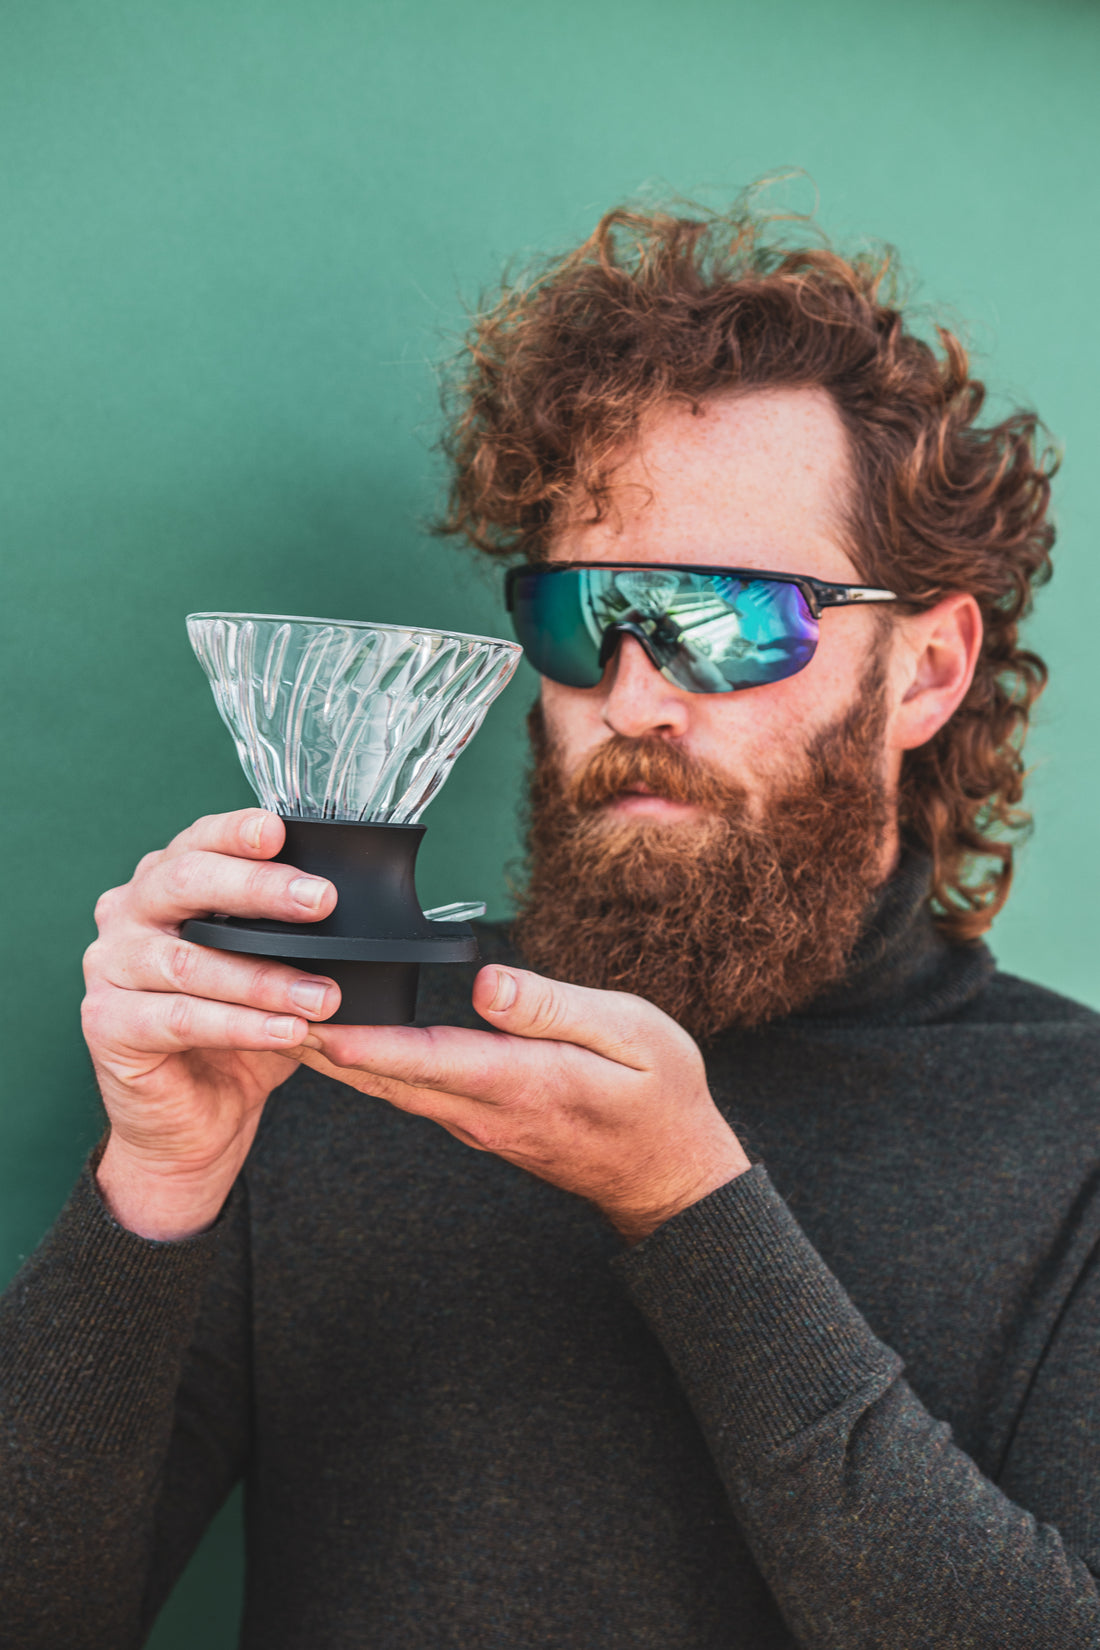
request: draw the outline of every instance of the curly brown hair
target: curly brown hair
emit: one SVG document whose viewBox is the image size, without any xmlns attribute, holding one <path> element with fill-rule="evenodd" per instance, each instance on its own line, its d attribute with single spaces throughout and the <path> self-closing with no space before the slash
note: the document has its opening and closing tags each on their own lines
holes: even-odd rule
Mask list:
<svg viewBox="0 0 1100 1650">
<path fill-rule="evenodd" d="M 929 607 L 952 591 L 969 591 L 980 605 L 985 634 L 973 684 L 953 717 L 926 745 L 905 754 L 899 803 L 903 827 L 932 854 L 935 919 L 954 942 L 973 941 L 986 930 L 1010 891 L 1014 840 L 1031 825 L 1021 803 L 1024 775 L 1022 747 L 1032 707 L 1048 676 L 1043 660 L 1018 644 L 1019 625 L 1051 567 L 1050 481 L 1057 463 L 1035 414 L 1022 408 L 984 428 L 977 421 L 986 395 L 957 336 L 937 325 L 938 348 L 919 336 L 903 312 L 893 254 L 841 256 L 813 227 L 801 227 L 792 245 L 791 220 L 760 214 L 742 199 L 730 212 L 618 209 L 607 213 L 583 245 L 511 281 L 475 317 L 443 396 L 449 424 L 441 446 L 453 466 L 448 508 L 438 530 L 461 534 L 488 555 L 545 559 L 558 513 L 580 493 L 598 521 L 606 511 L 611 476 L 646 412 L 672 398 L 693 404 L 721 392 L 812 386 L 829 392 L 849 434 L 855 481 L 848 522 L 851 555 L 865 582 L 888 586 L 916 607 Z"/>
</svg>

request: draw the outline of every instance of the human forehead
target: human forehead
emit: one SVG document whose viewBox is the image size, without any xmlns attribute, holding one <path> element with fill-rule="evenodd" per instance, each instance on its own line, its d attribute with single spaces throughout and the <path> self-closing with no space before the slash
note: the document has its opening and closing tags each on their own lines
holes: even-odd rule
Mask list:
<svg viewBox="0 0 1100 1650">
<path fill-rule="evenodd" d="M 843 520 L 852 481 L 847 434 L 830 396 L 818 389 L 758 391 L 710 398 L 693 408 L 682 402 L 669 402 L 647 416 L 636 443 L 614 469 L 604 520 L 585 522 L 583 502 L 555 528 L 550 549 L 551 560 L 658 561 L 755 567 L 845 582 L 859 577 L 846 548 Z"/>
</svg>

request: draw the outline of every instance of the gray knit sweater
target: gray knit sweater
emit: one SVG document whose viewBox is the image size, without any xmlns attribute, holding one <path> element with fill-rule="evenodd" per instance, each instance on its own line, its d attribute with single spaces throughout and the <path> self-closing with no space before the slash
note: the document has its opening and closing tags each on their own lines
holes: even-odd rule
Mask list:
<svg viewBox="0 0 1100 1650">
<path fill-rule="evenodd" d="M 431 1125 L 303 1070 L 273 1097 L 248 1164 L 216 1227 L 187 1243 L 146 1242 L 112 1223 L 87 1171 L 57 1223 L 0 1304 L 0 1644 L 24 1650 L 126 1650 L 137 1645 L 218 1504 L 244 1475 L 249 1573 L 242 1643 L 251 1650 L 830 1650 L 1050 1650 L 1100 1645 L 1100 1269 L 1100 1017 L 1044 990 L 994 973 L 986 951 L 946 947 L 926 917 L 927 867 L 910 857 L 888 890 L 843 987 L 802 1014 L 755 1034 L 727 1034 L 706 1051 L 714 1095 L 758 1165 L 628 1250 L 591 1207 Z M 423 1016 L 471 1022 L 468 971 L 439 969 L 422 989 Z M 482 952 L 507 956 L 503 934 L 487 927 Z"/>
</svg>

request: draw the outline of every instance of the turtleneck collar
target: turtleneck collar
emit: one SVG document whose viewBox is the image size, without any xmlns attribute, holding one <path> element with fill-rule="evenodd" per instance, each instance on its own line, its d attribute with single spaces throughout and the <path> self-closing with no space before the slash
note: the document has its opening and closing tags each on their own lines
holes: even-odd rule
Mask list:
<svg viewBox="0 0 1100 1650">
<path fill-rule="evenodd" d="M 943 1018 L 961 1008 L 981 991 L 995 970 L 994 959 L 985 944 L 957 945 L 947 941 L 933 920 L 929 904 L 932 874 L 931 857 L 910 846 L 904 848 L 897 870 L 880 891 L 868 913 L 844 978 L 796 1014 L 775 1026 L 817 1025 L 917 1024 Z"/>
</svg>

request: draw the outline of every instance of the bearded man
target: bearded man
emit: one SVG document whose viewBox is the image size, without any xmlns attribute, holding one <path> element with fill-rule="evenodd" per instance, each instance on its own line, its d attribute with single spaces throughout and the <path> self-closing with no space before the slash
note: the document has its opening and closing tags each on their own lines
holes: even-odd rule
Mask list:
<svg viewBox="0 0 1100 1650">
<path fill-rule="evenodd" d="M 179 939 L 182 921 L 210 910 L 307 922 L 330 911 L 335 890 L 278 863 L 282 823 L 257 809 L 197 822 L 100 902 L 84 1019 L 111 1127 L 62 1216 L 4 1301 L 4 1643 L 106 1650 L 138 1642 L 229 1487 L 245 1478 L 249 1565 L 242 1643 L 251 1647 L 548 1647 L 1053 1650 L 1100 1643 L 1100 1460 L 1093 1399 L 1098 1332 L 1097 1018 L 1083 1007 L 997 972 L 980 937 L 1008 893 L 1022 788 L 1021 739 L 1045 669 L 1019 645 L 1018 624 L 1049 565 L 1048 474 L 1030 414 L 980 426 L 981 391 L 955 338 L 921 341 L 889 297 L 883 268 L 815 246 L 785 248 L 751 220 L 616 212 L 576 251 L 509 289 L 477 318 L 451 404 L 449 529 L 513 563 L 507 600 L 542 683 L 533 732 L 528 871 L 514 936 L 488 925 L 475 980 L 426 979 L 423 1027 L 332 1027 L 333 984 Z"/>
</svg>

